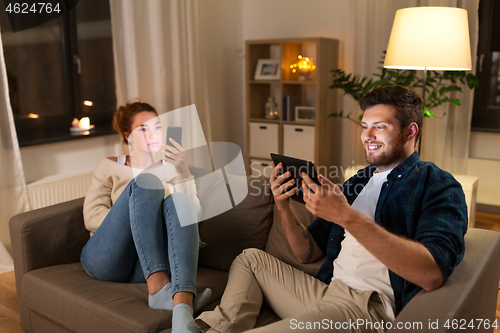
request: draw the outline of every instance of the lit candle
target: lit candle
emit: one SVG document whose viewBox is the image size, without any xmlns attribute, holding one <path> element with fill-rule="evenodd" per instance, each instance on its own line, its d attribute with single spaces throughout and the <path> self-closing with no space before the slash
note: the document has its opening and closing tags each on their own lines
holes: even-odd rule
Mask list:
<svg viewBox="0 0 500 333">
<path fill-rule="evenodd" d="M 90 127 L 90 121 L 89 117 L 82 117 L 84 118 L 80 119 L 79 123 L 79 127 L 83 129 L 89 129 Z"/>
</svg>

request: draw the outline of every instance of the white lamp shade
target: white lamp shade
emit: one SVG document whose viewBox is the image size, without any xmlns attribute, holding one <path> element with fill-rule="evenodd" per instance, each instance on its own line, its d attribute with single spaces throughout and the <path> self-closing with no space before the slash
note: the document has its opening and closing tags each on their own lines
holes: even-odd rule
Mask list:
<svg viewBox="0 0 500 333">
<path fill-rule="evenodd" d="M 471 70 L 471 57 L 468 24 L 467 11 L 463 9 L 450 7 L 416 7 L 397 10 L 395 17 L 384 62 L 384 67 L 389 68 L 424 70 Z"/>
</svg>

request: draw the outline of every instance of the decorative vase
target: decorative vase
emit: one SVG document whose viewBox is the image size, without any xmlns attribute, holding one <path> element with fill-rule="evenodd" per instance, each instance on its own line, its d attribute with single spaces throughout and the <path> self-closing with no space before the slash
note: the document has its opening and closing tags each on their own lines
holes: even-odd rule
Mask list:
<svg viewBox="0 0 500 333">
<path fill-rule="evenodd" d="M 276 102 L 275 102 L 273 97 L 269 97 L 268 100 L 265 105 L 265 113 L 266 119 L 276 119 L 279 117 L 278 112 L 278 107 Z"/>
</svg>

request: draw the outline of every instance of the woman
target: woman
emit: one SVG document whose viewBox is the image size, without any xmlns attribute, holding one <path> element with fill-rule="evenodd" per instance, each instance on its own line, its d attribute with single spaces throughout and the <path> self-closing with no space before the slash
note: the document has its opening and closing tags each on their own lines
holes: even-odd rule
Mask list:
<svg viewBox="0 0 500 333">
<path fill-rule="evenodd" d="M 130 156 L 110 157 L 101 161 L 94 175 L 84 203 L 84 219 L 86 227 L 92 234 L 81 254 L 81 262 L 86 272 L 93 278 L 104 281 L 137 283 L 146 282 L 149 294 L 149 308 L 173 310 L 172 332 L 199 332 L 193 322 L 193 313 L 206 303 L 212 292 L 207 288 L 201 295 L 196 295 L 195 281 L 197 269 L 199 243 L 197 214 L 201 209 L 193 176 L 189 172 L 185 150 L 180 144 L 171 139 L 173 146 L 161 145 L 162 136 L 161 127 L 156 110 L 147 103 L 135 102 L 118 108 L 113 117 L 113 127 L 123 137 L 123 141 L 129 145 Z M 164 160 L 156 161 L 154 157 L 163 147 Z"/>
</svg>

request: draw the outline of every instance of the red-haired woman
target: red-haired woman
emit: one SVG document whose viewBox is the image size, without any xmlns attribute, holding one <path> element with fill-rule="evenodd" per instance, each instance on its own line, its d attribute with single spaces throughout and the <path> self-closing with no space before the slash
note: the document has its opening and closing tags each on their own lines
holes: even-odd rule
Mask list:
<svg viewBox="0 0 500 333">
<path fill-rule="evenodd" d="M 196 295 L 196 278 L 199 246 L 198 215 L 201 209 L 194 180 L 189 171 L 185 151 L 182 145 L 172 140 L 173 146 L 162 145 L 161 125 L 156 110 L 148 103 L 134 102 L 118 108 L 113 117 L 113 126 L 129 147 L 130 155 L 103 159 L 95 172 L 84 203 L 84 222 L 91 235 L 81 254 L 81 262 L 86 272 L 93 278 L 104 281 L 137 283 L 146 282 L 149 293 L 149 308 L 173 310 L 172 332 L 199 332 L 193 321 L 193 309 L 197 310 L 207 302 L 212 292 L 207 288 L 201 295 Z M 155 162 L 154 155 L 164 148 L 164 159 Z"/>
</svg>

